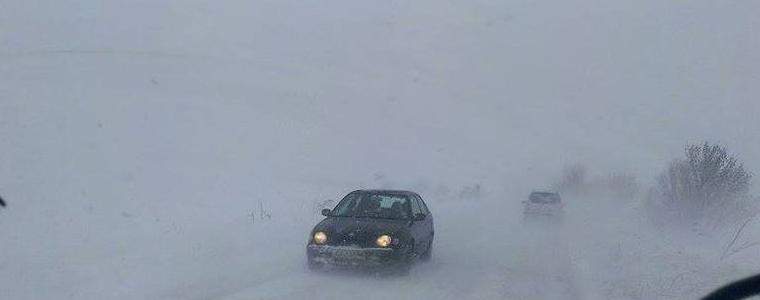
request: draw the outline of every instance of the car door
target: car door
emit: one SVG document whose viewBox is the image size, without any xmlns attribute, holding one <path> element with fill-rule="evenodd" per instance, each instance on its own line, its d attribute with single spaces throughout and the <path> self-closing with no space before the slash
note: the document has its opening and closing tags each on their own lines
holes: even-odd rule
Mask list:
<svg viewBox="0 0 760 300">
<path fill-rule="evenodd" d="M 416 196 L 417 200 L 422 211 L 426 216 L 426 217 L 424 221 L 424 228 L 423 233 L 431 240 L 434 235 L 434 222 L 432 214 L 429 210 L 426 204 L 423 199 L 419 196 Z"/>
<path fill-rule="evenodd" d="M 411 232 L 415 242 L 414 247 L 418 254 L 420 253 L 419 251 L 424 249 L 427 240 L 424 233 L 425 231 L 425 220 L 413 220 L 411 224 L 410 232 Z M 411 205 L 412 215 L 413 217 L 424 213 L 417 198 L 414 196 L 410 196 L 409 199 Z"/>
</svg>

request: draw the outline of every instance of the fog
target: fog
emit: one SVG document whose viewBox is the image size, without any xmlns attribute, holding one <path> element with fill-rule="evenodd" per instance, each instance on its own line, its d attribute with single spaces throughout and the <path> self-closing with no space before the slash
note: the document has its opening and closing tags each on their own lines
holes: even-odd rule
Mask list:
<svg viewBox="0 0 760 300">
<path fill-rule="evenodd" d="M 0 194 L 8 205 L 0 210 L 0 299 L 354 299 L 664 299 L 695 299 L 724 283 L 760 271 L 760 257 L 752 249 L 721 260 L 731 229 L 703 235 L 664 230 L 650 223 L 643 207 L 644 195 L 671 160 L 682 155 L 685 144 L 709 141 L 723 144 L 753 172 L 760 172 L 760 121 L 760 34 L 759 2 L 748 1 L 613 1 L 389 1 L 370 3 L 351 1 L 0 1 Z M 432 262 L 415 265 L 410 275 L 389 278 L 356 273 L 316 274 L 306 270 L 305 248 L 310 230 L 322 217 L 314 205 L 361 188 L 411 189 L 420 193 L 435 214 L 436 238 Z M 642 186 L 641 194 L 625 199 L 599 195 L 566 195 L 566 222 L 553 226 L 533 226 L 522 223 L 522 202 L 532 190 L 553 188 L 566 165 L 583 164 L 593 179 L 619 173 L 632 174 Z M 748 237 L 760 236 L 760 220 L 750 224 Z M 462 192 L 477 185 L 481 193 Z"/>
</svg>

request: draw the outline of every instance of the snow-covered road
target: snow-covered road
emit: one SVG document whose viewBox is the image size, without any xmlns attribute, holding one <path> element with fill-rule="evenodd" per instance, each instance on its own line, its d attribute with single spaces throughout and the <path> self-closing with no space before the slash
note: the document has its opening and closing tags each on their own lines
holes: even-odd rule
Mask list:
<svg viewBox="0 0 760 300">
<path fill-rule="evenodd" d="M 417 264 L 409 276 L 397 277 L 381 277 L 355 272 L 310 272 L 304 266 L 304 260 L 302 251 L 282 250 L 290 255 L 280 255 L 279 268 L 267 268 L 268 272 L 252 274 L 248 285 L 217 297 L 224 300 L 251 299 L 385 299 L 391 298 L 396 299 L 585 299 L 577 281 L 579 277 L 570 253 L 561 234 L 562 226 L 549 224 L 525 224 L 495 218 L 489 214 L 483 215 L 494 222 L 486 224 L 476 214 L 450 210 L 451 215 L 443 215 L 436 219 L 438 228 L 433 261 Z"/>
</svg>

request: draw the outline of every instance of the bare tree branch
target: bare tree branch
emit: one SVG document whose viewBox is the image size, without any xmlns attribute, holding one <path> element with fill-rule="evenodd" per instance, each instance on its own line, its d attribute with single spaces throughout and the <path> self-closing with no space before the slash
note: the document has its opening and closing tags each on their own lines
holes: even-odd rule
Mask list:
<svg viewBox="0 0 760 300">
<path fill-rule="evenodd" d="M 720 258 L 722 260 L 727 257 L 730 256 L 729 252 L 734 246 L 736 242 L 743 232 L 744 230 L 753 218 L 748 218 L 738 229 L 735 233 L 732 240 L 728 243 L 723 252 Z M 736 251 L 734 251 L 730 254 L 732 254 L 736 253 Z M 744 248 L 740 250 L 747 249 L 745 248 Z"/>
</svg>

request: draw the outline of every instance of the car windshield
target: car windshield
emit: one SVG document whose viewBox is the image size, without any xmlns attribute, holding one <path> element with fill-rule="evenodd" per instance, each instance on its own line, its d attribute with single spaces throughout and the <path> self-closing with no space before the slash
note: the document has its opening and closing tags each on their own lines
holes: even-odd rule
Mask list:
<svg viewBox="0 0 760 300">
<path fill-rule="evenodd" d="M 332 212 L 331 216 L 342 217 L 364 217 L 394 219 L 409 219 L 411 210 L 409 198 L 406 196 L 392 194 L 374 193 L 351 193 L 344 198 L 335 208 Z"/>
<path fill-rule="evenodd" d="M 532 193 L 529 198 L 530 202 L 534 203 L 545 204 L 556 204 L 560 203 L 560 198 L 558 194 L 554 193 Z"/>
</svg>

